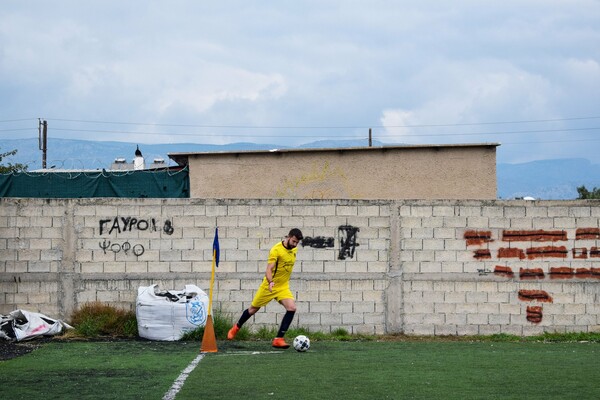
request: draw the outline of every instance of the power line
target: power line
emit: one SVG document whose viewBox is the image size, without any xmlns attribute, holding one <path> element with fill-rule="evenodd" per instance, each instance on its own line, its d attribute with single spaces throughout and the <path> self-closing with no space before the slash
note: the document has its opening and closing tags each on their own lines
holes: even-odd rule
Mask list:
<svg viewBox="0 0 600 400">
<path fill-rule="evenodd" d="M 29 121 L 33 121 L 38 119 L 36 118 L 27 118 L 23 119 L 18 119 L 4 120 L 0 120 L 0 123 L 16 122 Z"/>
<path fill-rule="evenodd" d="M 152 126 L 173 127 L 219 128 L 238 129 L 356 129 L 381 128 L 385 129 L 390 128 L 410 128 L 433 127 L 444 127 L 467 126 L 490 125 L 515 124 L 526 123 L 536 123 L 559 122 L 582 120 L 600 119 L 600 116 L 587 116 L 585 117 L 574 117 L 551 119 L 525 120 L 490 122 L 468 123 L 438 124 L 395 125 L 366 125 L 362 126 L 358 125 L 354 126 L 281 126 L 259 125 L 219 125 L 197 124 L 175 124 L 153 123 L 129 122 L 69 119 L 57 118 L 46 118 L 46 120 L 69 122 L 122 125 Z"/>
<path fill-rule="evenodd" d="M 530 133 L 553 133 L 596 130 L 600 130 L 600 127 L 588 127 L 586 128 L 573 128 L 551 129 L 529 130 L 508 131 L 494 132 L 451 133 L 417 134 L 378 135 L 377 139 L 408 137 L 427 137 L 468 136 L 506 135 Z M 146 135 L 173 136 L 215 137 L 215 134 L 190 133 L 160 132 L 134 131 L 114 130 L 79 129 L 68 128 L 53 128 L 53 131 L 62 131 L 85 132 L 121 134 Z M 217 136 L 238 137 L 246 137 L 247 135 L 220 133 Z M 254 134 L 255 137 L 265 138 L 280 137 L 280 135 L 260 135 Z M 315 137 L 323 138 L 323 135 L 302 135 L 298 137 L 306 138 Z M 359 139 L 356 136 L 336 136 L 336 138 L 346 138 Z"/>
</svg>

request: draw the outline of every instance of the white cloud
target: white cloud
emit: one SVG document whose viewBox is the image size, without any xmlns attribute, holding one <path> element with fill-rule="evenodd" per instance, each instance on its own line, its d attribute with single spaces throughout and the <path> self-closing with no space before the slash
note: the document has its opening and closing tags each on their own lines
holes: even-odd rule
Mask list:
<svg viewBox="0 0 600 400">
<path fill-rule="evenodd" d="M 221 141 L 260 141 L 291 145 L 317 140 L 365 134 L 363 127 L 380 124 L 388 128 L 385 135 L 396 135 L 388 141 L 413 143 L 540 140 L 556 139 L 560 134 L 486 135 L 461 136 L 457 133 L 477 133 L 483 126 L 395 128 L 391 126 L 479 123 L 487 122 L 561 118 L 597 115 L 600 89 L 600 3 L 592 0 L 554 1 L 526 0 L 485 3 L 459 0 L 440 8 L 438 1 L 359 2 L 302 0 L 276 4 L 254 1 L 211 3 L 176 0 L 169 3 L 107 0 L 86 2 L 61 0 L 58 4 L 32 0 L 24 2 L 2 2 L 0 9 L 0 121 L 32 116 L 88 120 L 161 123 L 165 124 L 275 126 L 349 126 L 345 129 L 263 131 L 256 129 L 229 131 L 202 130 L 197 136 L 163 137 L 148 134 L 145 140 L 187 140 L 203 142 L 217 135 Z M 589 142 L 560 147 L 565 155 L 591 154 Z M 507 154 L 543 154 L 549 146 L 506 148 Z M 131 125 L 127 129 L 147 132 L 156 128 Z M 125 141 L 127 134 L 101 135 Z M 546 124 L 573 127 L 574 123 Z M 90 132 L 88 137 L 93 140 L 100 135 Z"/>
</svg>

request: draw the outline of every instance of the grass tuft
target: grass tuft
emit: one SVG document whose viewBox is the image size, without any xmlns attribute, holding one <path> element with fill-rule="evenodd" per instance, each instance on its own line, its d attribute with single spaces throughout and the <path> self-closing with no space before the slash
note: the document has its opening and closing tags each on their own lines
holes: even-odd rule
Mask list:
<svg viewBox="0 0 600 400">
<path fill-rule="evenodd" d="M 233 323 L 230 318 L 220 311 L 218 310 L 211 314 L 216 338 L 222 340 L 226 339 L 228 330 L 232 327 Z M 180 340 L 187 341 L 195 340 L 197 341 L 202 340 L 204 333 L 204 327 L 199 327 L 185 333 Z M 243 327 L 236 336 L 236 339 L 243 340 L 247 339 L 249 332 L 247 328 Z"/>
<path fill-rule="evenodd" d="M 75 333 L 80 336 L 87 337 L 111 336 L 114 337 L 136 337 L 138 334 L 136 317 L 135 312 L 116 308 L 99 302 L 84 303 L 80 308 L 74 311 L 71 318 L 71 324 L 75 329 Z"/>
</svg>

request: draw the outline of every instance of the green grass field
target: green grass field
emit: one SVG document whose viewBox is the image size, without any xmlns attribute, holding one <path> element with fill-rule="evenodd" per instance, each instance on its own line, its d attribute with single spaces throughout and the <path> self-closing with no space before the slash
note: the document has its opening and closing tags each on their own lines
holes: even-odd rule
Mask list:
<svg viewBox="0 0 600 400">
<path fill-rule="evenodd" d="M 308 353 L 298 353 L 291 349 L 282 351 L 271 349 L 269 341 L 218 341 L 219 352 L 206 355 L 188 377 L 175 399 L 364 399 L 368 398 L 419 399 L 600 399 L 600 343 L 478 342 L 428 341 L 314 341 Z M 184 369 L 199 355 L 199 342 L 156 342 L 131 340 L 114 342 L 52 341 L 27 355 L 0 363 L 1 399 L 161 399 Z"/>
</svg>

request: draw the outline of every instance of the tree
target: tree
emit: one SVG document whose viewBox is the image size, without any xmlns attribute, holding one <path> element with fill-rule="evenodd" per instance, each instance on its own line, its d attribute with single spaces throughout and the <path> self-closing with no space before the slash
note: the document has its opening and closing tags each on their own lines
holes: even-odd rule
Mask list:
<svg viewBox="0 0 600 400">
<path fill-rule="evenodd" d="M 18 163 L 16 164 L 9 163 L 5 166 L 6 165 L 2 165 L 2 160 L 7 157 L 14 156 L 17 152 L 16 148 L 15 150 L 10 151 L 2 153 L 0 153 L 0 173 L 9 173 L 22 171 L 26 171 L 28 167 L 26 165 Z"/>
<path fill-rule="evenodd" d="M 594 187 L 590 192 L 584 185 L 576 188 L 579 194 L 578 200 L 579 199 L 600 199 L 600 188 L 598 188 Z"/>
</svg>

